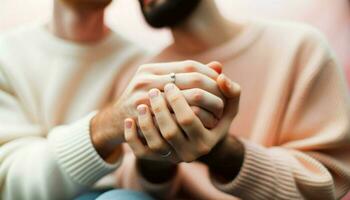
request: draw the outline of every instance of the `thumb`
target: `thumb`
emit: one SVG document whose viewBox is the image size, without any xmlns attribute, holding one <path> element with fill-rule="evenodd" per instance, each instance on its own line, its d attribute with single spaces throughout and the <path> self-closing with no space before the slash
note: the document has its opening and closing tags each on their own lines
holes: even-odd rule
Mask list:
<svg viewBox="0 0 350 200">
<path fill-rule="evenodd" d="M 235 98 L 240 96 L 241 90 L 240 85 L 232 81 L 223 74 L 220 74 L 218 78 L 217 79 L 217 84 L 220 90 L 226 98 L 231 99 L 231 98 Z"/>
<path fill-rule="evenodd" d="M 208 63 L 207 66 L 214 70 L 219 74 L 223 73 L 222 72 L 222 65 L 221 63 L 217 61 L 215 61 Z"/>
<path fill-rule="evenodd" d="M 227 99 L 227 101 L 224 110 L 223 115 L 216 127 L 217 131 L 221 133 L 227 132 L 234 118 L 238 112 L 239 107 L 240 95 L 241 91 L 240 86 L 229 79 L 223 74 L 222 74 L 217 78 L 218 85 L 221 91 Z"/>
</svg>

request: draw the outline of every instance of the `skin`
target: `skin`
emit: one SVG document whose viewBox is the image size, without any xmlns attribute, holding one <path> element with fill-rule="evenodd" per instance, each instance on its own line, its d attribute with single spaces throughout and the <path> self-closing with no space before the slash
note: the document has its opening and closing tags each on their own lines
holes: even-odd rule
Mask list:
<svg viewBox="0 0 350 200">
<path fill-rule="evenodd" d="M 146 136 L 147 145 L 143 144 L 138 136 L 136 123 L 134 119 L 130 118 L 125 120 L 125 139 L 134 151 L 137 157 L 157 156 L 153 152 L 162 152 L 174 151 L 169 157 L 163 158 L 173 163 L 184 162 L 190 162 L 194 161 L 201 156 L 208 154 L 213 147 L 225 136 L 233 118 L 237 114 L 240 91 L 240 87 L 229 80 L 222 74 L 218 78 L 218 84 L 221 90 L 228 99 L 223 115 L 217 126 L 212 129 L 207 129 L 191 109 L 187 101 L 179 88 L 175 84 L 171 83 L 166 84 L 164 88 L 165 96 L 162 96 L 160 90 L 156 89 L 151 89 L 148 94 L 151 102 L 151 106 L 143 104 L 138 106 L 139 113 L 138 116 L 138 122 L 142 132 Z M 167 101 L 176 115 L 174 120 L 167 105 Z M 153 121 L 152 112 L 155 116 L 155 122 Z"/>
<path fill-rule="evenodd" d="M 92 120 L 91 125 L 92 141 L 96 148 L 101 150 L 101 157 L 108 158 L 119 145 L 124 142 L 124 126 L 123 122 L 125 118 L 137 119 L 140 108 L 138 105 L 142 104 L 146 106 L 151 106 L 152 102 L 149 98 L 148 92 L 152 89 L 158 89 L 160 96 L 166 84 L 173 82 L 169 74 L 173 72 L 176 73 L 176 84 L 191 109 L 191 113 L 195 113 L 202 122 L 207 125 L 206 128 L 212 128 L 215 124 L 210 127 L 210 122 L 215 121 L 215 116 L 221 117 L 223 113 L 223 107 L 225 98 L 218 86 L 216 81 L 219 75 L 214 69 L 200 63 L 193 61 L 183 61 L 181 62 L 155 64 L 148 64 L 140 66 L 138 70 L 123 93 L 116 102 L 99 112 Z M 171 106 L 164 102 L 166 107 L 173 111 Z M 157 150 L 162 151 L 168 150 L 165 148 Z M 146 140 L 148 136 L 146 133 Z"/>
<path fill-rule="evenodd" d="M 209 127 L 215 126 L 216 118 L 219 118 L 223 110 L 224 98 L 221 94 L 217 86 L 215 81 L 218 75 L 216 71 L 200 63 L 189 61 L 174 63 L 146 65 L 141 66 L 120 98 L 103 109 L 92 119 L 90 126 L 91 140 L 96 150 L 102 158 L 111 163 L 117 162 L 122 154 L 121 145 L 124 141 L 124 129 L 123 120 L 127 117 L 137 117 L 137 104 L 142 103 L 147 104 L 147 93 L 149 89 L 156 88 L 163 89 L 165 84 L 171 81 L 169 73 L 173 72 L 177 72 L 176 81 L 180 85 L 181 91 L 191 106 L 191 108 L 202 121 Z M 110 31 L 104 23 L 104 13 L 106 6 L 112 1 L 108 0 L 55 0 L 54 4 L 53 17 L 48 26 L 50 32 L 60 38 L 78 43 L 95 43 L 100 41 L 106 37 Z M 188 76 L 197 77 L 190 81 Z"/>
<path fill-rule="evenodd" d="M 173 37 L 174 41 L 174 45 L 177 51 L 186 55 L 194 54 L 204 52 L 215 47 L 219 46 L 224 43 L 230 40 L 241 32 L 243 28 L 241 24 L 235 22 L 229 21 L 222 16 L 216 5 L 215 1 L 209 0 L 201 0 L 201 3 L 199 5 L 187 19 L 181 23 L 175 26 L 169 28 Z"/>
<path fill-rule="evenodd" d="M 216 138 L 212 138 L 205 136 L 211 132 L 202 128 L 197 120 L 192 113 L 190 123 L 185 123 L 187 127 L 180 123 L 184 121 L 180 117 L 186 114 L 180 111 L 175 111 L 177 121 L 180 126 L 176 130 L 171 132 L 176 132 L 172 138 L 180 138 L 178 143 L 169 140 L 168 130 L 160 124 L 176 124 L 168 117 L 164 116 L 162 120 L 156 120 L 155 124 L 149 118 L 149 114 L 143 115 L 139 114 L 138 123 L 147 128 L 142 131 L 145 134 L 162 135 L 163 140 L 162 144 L 158 141 L 157 145 L 153 145 L 154 141 L 147 141 L 148 146 L 142 145 L 136 141 L 137 138 L 133 137 L 135 122 L 131 119 L 125 120 L 125 126 L 132 124 L 130 129 L 124 133 L 128 142 L 138 159 L 138 169 L 149 181 L 157 183 L 171 179 L 176 173 L 177 163 L 182 161 L 189 162 L 198 160 L 208 165 L 212 175 L 222 182 L 227 182 L 233 180 L 238 173 L 243 163 L 244 157 L 244 146 L 238 139 L 232 136 L 227 136 L 229 126 L 234 118 L 232 107 L 238 108 L 237 96 L 231 97 L 227 91 L 223 89 L 224 82 L 221 76 L 217 81 L 222 93 L 228 98 L 228 102 L 224 110 L 231 110 L 229 117 L 223 116 L 216 128 L 212 129 L 215 134 Z M 200 4 L 186 20 L 174 26 L 169 27 L 173 37 L 175 50 L 182 54 L 189 55 L 199 53 L 218 46 L 231 39 L 242 30 L 242 26 L 237 23 L 229 22 L 221 15 L 216 6 L 214 1 L 210 0 L 202 0 Z M 173 152 L 169 158 L 169 160 L 165 160 L 156 153 L 163 148 L 167 149 Z M 149 113 L 154 107 L 151 102 L 151 107 L 143 105 L 139 105 L 139 109 L 145 109 Z M 196 142 L 197 140 L 191 136 L 196 134 L 198 138 L 202 138 L 201 142 Z M 189 106 L 182 100 L 181 108 L 183 109 Z M 154 140 L 159 140 L 159 137 L 148 137 L 145 139 Z M 188 135 L 185 139 L 182 137 L 183 133 L 180 128 Z M 220 67 L 220 64 L 211 64 L 211 67 Z M 220 131 L 215 131 L 217 127 L 220 127 Z M 159 127 L 159 132 L 153 127 Z M 188 145 L 183 141 L 187 139 Z M 164 106 L 164 112 L 168 112 Z M 233 101 L 235 105 L 230 105 Z M 170 106 L 174 109 L 174 105 Z"/>
<path fill-rule="evenodd" d="M 53 10 L 53 16 L 51 20 L 48 25 L 48 28 L 51 33 L 63 39 L 68 40 L 75 42 L 82 43 L 94 43 L 100 41 L 107 36 L 110 31 L 104 22 L 104 14 L 105 8 L 110 2 L 110 0 L 103 0 L 97 5 L 91 6 L 85 6 L 90 4 L 88 3 L 96 0 L 55 0 Z"/>
</svg>

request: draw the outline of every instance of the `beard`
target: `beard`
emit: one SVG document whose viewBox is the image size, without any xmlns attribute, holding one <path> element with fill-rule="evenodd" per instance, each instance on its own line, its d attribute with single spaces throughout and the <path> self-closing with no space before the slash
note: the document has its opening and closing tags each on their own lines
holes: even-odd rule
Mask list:
<svg viewBox="0 0 350 200">
<path fill-rule="evenodd" d="M 108 6 L 112 1 L 113 0 L 58 0 L 73 8 L 78 9 L 102 9 Z"/>
<path fill-rule="evenodd" d="M 182 22 L 191 15 L 191 14 L 197 7 L 202 0 L 166 0 L 158 5 L 153 5 L 147 8 L 144 4 L 144 0 L 139 0 L 139 1 L 143 15 L 147 23 L 151 26 L 155 28 L 171 27 L 176 25 Z"/>
</svg>

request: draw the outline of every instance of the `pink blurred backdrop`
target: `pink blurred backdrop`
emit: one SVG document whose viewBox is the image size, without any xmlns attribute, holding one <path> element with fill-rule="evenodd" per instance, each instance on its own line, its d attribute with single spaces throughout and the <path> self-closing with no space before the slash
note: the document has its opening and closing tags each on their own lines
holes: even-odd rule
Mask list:
<svg viewBox="0 0 350 200">
<path fill-rule="evenodd" d="M 348 62 L 347 58 L 350 53 L 350 6 L 348 0 L 307 0 L 263 0 L 216 0 L 223 13 L 229 18 L 261 17 L 270 18 L 280 18 L 304 21 L 317 27 L 327 35 L 330 41 L 340 58 L 342 63 Z M 169 34 L 165 31 L 156 31 L 149 28 L 145 25 L 138 8 L 137 0 L 115 0 L 108 9 L 106 21 L 110 26 L 119 31 L 132 40 L 152 49 L 156 49 L 160 48 L 169 42 Z M 24 23 L 47 20 L 50 16 L 52 0 L 1 0 L 0 13 L 0 31 L 14 27 Z"/>
<path fill-rule="evenodd" d="M 243 19 L 247 17 L 281 18 L 306 22 L 320 29 L 328 38 L 330 43 L 337 55 L 341 65 L 345 68 L 349 84 L 350 84 L 350 0 L 257 0 L 216 0 L 221 10 L 228 18 Z M 128 38 L 152 50 L 157 50 L 161 48 L 169 42 L 170 38 L 167 32 L 163 30 L 152 30 L 146 26 L 140 14 L 138 6 L 137 0 L 115 0 L 108 9 L 106 20 L 111 27 L 120 32 Z M 49 19 L 53 0 L 0 0 L 0 31 L 4 30 L 26 23 L 34 21 L 44 21 Z"/>
<path fill-rule="evenodd" d="M 345 68 L 348 80 L 350 85 L 350 4 L 349 0 L 262 0 L 216 0 L 223 13 L 230 19 L 243 19 L 247 17 L 281 18 L 306 22 L 320 29 L 328 38 L 330 43 L 337 55 L 341 65 Z M 152 50 L 157 50 L 169 43 L 170 38 L 167 32 L 163 30 L 154 30 L 147 27 L 142 18 L 138 6 L 137 0 L 115 0 L 108 9 L 106 20 L 111 27 L 120 32 L 128 38 Z M 25 23 L 29 23 L 35 21 L 46 21 L 49 19 L 53 0 L 0 0 L 0 31 L 8 29 Z"/>
<path fill-rule="evenodd" d="M 337 55 L 341 64 L 346 70 L 349 83 L 350 83 L 350 4 L 348 0 L 263 0 L 216 0 L 221 10 L 228 18 L 243 19 L 247 17 L 281 18 L 302 21 L 310 24 L 320 29 L 328 38 L 330 43 Z M 147 27 L 141 17 L 137 2 L 137 0 L 115 0 L 108 10 L 106 21 L 113 29 L 117 30 L 126 37 L 152 50 L 157 50 L 168 44 L 170 40 L 169 33 L 164 30 L 154 30 Z M 1 0 L 0 5 L 0 31 L 6 30 L 15 27 L 19 25 L 36 21 L 47 21 L 50 16 L 52 4 L 52 0 Z M 350 200 L 350 196 L 346 198 Z"/>
</svg>

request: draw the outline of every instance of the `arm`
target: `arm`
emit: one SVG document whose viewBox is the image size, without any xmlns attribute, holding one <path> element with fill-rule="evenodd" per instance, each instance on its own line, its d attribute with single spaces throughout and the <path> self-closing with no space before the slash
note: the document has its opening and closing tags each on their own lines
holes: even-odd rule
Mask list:
<svg viewBox="0 0 350 200">
<path fill-rule="evenodd" d="M 125 151 L 128 152 L 124 156 L 122 166 L 117 170 L 116 177 L 117 183 L 117 187 L 125 188 L 134 190 L 143 191 L 148 193 L 157 198 L 161 199 L 165 199 L 173 197 L 177 193 L 180 186 L 180 181 L 177 175 L 177 166 L 175 163 L 170 169 L 166 167 L 160 170 L 164 171 L 166 173 L 165 178 L 160 179 L 151 177 L 148 175 L 156 175 L 163 172 L 160 172 L 158 167 L 155 168 L 156 172 L 153 171 L 153 169 L 149 171 L 145 171 L 138 166 L 137 160 L 132 152 L 127 147 Z M 159 161 L 153 161 L 152 166 L 156 166 Z M 175 171 L 173 167 L 176 167 Z M 145 166 L 148 168 L 149 165 Z"/>
<path fill-rule="evenodd" d="M 199 162 L 200 161 L 206 164 L 209 168 L 210 172 L 215 178 L 221 182 L 226 183 L 234 179 L 238 174 L 243 164 L 245 152 L 244 145 L 236 138 L 228 135 L 221 141 L 216 145 L 214 147 L 208 154 L 203 156 L 199 158 Z"/>
<path fill-rule="evenodd" d="M 318 46 L 319 48 L 313 49 L 313 55 L 307 54 L 301 61 L 302 69 L 296 80 L 294 90 L 283 118 L 279 138 L 271 148 L 248 141 L 241 140 L 245 151 L 241 168 L 237 172 L 238 168 L 232 167 L 231 176 L 216 170 L 216 166 L 209 163 L 213 182 L 218 189 L 243 199 L 338 199 L 347 193 L 350 187 L 350 173 L 349 166 L 350 160 L 348 154 L 350 147 L 349 137 L 350 133 L 350 121 L 348 99 L 346 85 L 340 69 L 336 64 L 325 46 Z M 228 160 L 221 160 L 234 165 L 238 157 L 233 156 Z M 226 180 L 218 179 L 222 176 L 226 176 Z M 315 41 L 319 45 L 322 41 Z"/>
<path fill-rule="evenodd" d="M 4 73 L 0 72 L 0 141 L 1 145 L 0 150 L 0 187 L 1 185 L 0 199 L 12 200 L 19 199 L 39 200 L 50 199 L 71 199 L 78 194 L 90 188 L 98 179 L 116 169 L 120 162 L 109 164 L 104 161 L 98 154 L 93 145 L 90 138 L 90 120 L 95 114 L 93 113 L 74 123 L 54 128 L 48 131 L 33 119 L 29 113 L 24 109 L 27 105 L 22 104 L 23 100 L 19 98 L 11 87 Z"/>
</svg>

